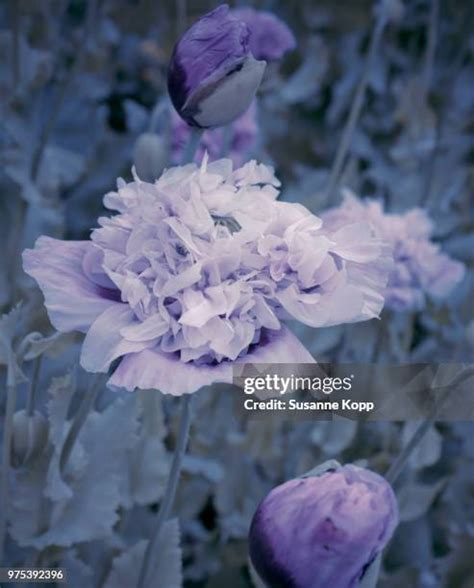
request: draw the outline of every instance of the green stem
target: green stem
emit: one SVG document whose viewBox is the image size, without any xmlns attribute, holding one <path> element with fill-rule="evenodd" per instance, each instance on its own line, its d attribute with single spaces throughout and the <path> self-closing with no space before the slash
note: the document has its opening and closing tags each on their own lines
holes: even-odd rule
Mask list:
<svg viewBox="0 0 474 588">
<path fill-rule="evenodd" d="M 12 94 L 14 95 L 18 87 L 20 80 L 20 41 L 21 43 L 20 34 L 20 6 L 18 1 L 12 3 L 12 51 L 11 60 L 12 66 Z"/>
<path fill-rule="evenodd" d="M 33 371 L 29 388 L 28 393 L 26 409 L 27 415 L 32 418 L 34 412 L 35 406 L 35 400 L 40 372 L 41 370 L 42 358 L 41 354 L 34 359 L 33 365 Z"/>
<path fill-rule="evenodd" d="M 4 420 L 2 463 L 2 472 L 0 484 L 0 566 L 3 562 L 6 537 L 10 495 L 9 488 L 9 477 L 11 457 L 11 448 L 13 428 L 13 416 L 15 411 L 17 395 L 17 388 L 14 374 L 12 372 L 14 369 L 12 360 L 10 361 L 7 376 L 7 397 L 6 410 Z"/>
<path fill-rule="evenodd" d="M 81 41 L 75 53 L 73 61 L 68 71 L 64 77 L 57 93 L 55 102 L 51 108 L 49 117 L 41 131 L 37 147 L 33 154 L 30 173 L 32 181 L 36 181 L 40 168 L 43 156 L 51 135 L 55 127 L 63 104 L 67 95 L 67 92 L 82 62 L 83 57 L 85 53 L 93 25 L 96 11 L 96 0 L 89 0 L 87 4 L 87 10 L 83 32 Z"/>
<path fill-rule="evenodd" d="M 10 299 L 13 301 L 17 300 L 20 288 L 17 277 L 17 273 L 21 271 L 21 254 L 23 243 L 23 238 L 28 211 L 28 204 L 22 197 L 17 201 L 18 210 L 13 221 L 15 225 L 15 229 L 11 233 L 8 246 L 11 265 L 10 266 L 10 281 L 11 285 L 10 294 Z"/>
<path fill-rule="evenodd" d="M 62 106 L 66 97 L 69 86 L 74 76 L 76 60 L 69 71 L 64 78 L 61 84 L 47 120 L 40 133 L 38 144 L 33 154 L 31 165 L 31 178 L 34 182 L 37 179 L 44 153 L 59 116 Z"/>
<path fill-rule="evenodd" d="M 169 101 L 161 99 L 159 99 L 156 103 L 152 111 L 148 127 L 148 133 L 159 133 L 159 125 L 162 118 L 164 118 L 165 113 L 168 113 L 170 108 Z"/>
<path fill-rule="evenodd" d="M 222 147 L 219 154 L 220 158 L 224 158 L 231 151 L 232 143 L 234 139 L 235 131 L 233 124 L 227 124 L 223 129 L 223 136 Z"/>
<path fill-rule="evenodd" d="M 326 201 L 330 200 L 339 182 L 339 177 L 342 171 L 348 151 L 350 147 L 352 136 L 358 122 L 363 106 L 370 73 L 377 55 L 378 48 L 388 21 L 387 14 L 386 3 L 382 3 L 379 15 L 376 22 L 371 36 L 369 50 L 363 73 L 352 102 L 348 119 L 345 127 L 342 136 L 331 171 L 325 194 Z"/>
<path fill-rule="evenodd" d="M 194 159 L 197 150 L 203 133 L 203 129 L 191 128 L 191 133 L 188 141 L 186 145 L 182 156 L 181 165 L 184 165 L 188 163 L 192 163 Z"/>
<path fill-rule="evenodd" d="M 177 37 L 181 36 L 184 31 L 186 26 L 187 12 L 187 0 L 176 0 L 177 16 L 176 24 L 177 28 Z"/>
<path fill-rule="evenodd" d="M 138 588 L 146 588 L 147 584 L 147 579 L 160 543 L 162 528 L 169 516 L 174 503 L 175 498 L 183 461 L 188 441 L 192 414 L 191 405 L 192 395 L 186 394 L 182 399 L 180 426 L 177 441 L 170 473 L 168 478 L 164 496 L 161 503 L 156 525 L 153 534 L 148 543 L 139 576 L 138 584 Z"/>
<path fill-rule="evenodd" d="M 71 426 L 68 432 L 62 448 L 59 463 L 61 475 L 64 475 L 65 469 L 80 432 L 86 420 L 88 415 L 94 406 L 98 394 L 102 386 L 102 374 L 98 374 L 92 381 L 75 415 Z"/>
<path fill-rule="evenodd" d="M 423 89 L 426 96 L 429 91 L 432 80 L 432 75 L 435 57 L 438 35 L 439 4 L 439 0 L 431 0 L 431 6 L 428 31 L 428 39 L 425 56 L 425 63 L 423 75 Z"/>
</svg>

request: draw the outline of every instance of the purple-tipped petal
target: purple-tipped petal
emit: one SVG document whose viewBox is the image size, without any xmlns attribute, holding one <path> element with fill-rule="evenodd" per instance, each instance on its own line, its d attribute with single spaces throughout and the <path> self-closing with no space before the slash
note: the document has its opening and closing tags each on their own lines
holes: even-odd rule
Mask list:
<svg viewBox="0 0 474 588">
<path fill-rule="evenodd" d="M 59 331 L 67 332 L 76 330 L 86 332 L 93 321 L 102 313 L 116 303 L 118 291 L 113 289 L 106 288 L 89 279 L 84 272 L 83 265 L 84 257 L 92 251 L 94 247 L 92 243 L 85 241 L 63 241 L 44 236 L 38 239 L 34 249 L 24 250 L 23 255 L 23 265 L 25 272 L 37 281 L 45 298 L 45 304 L 52 324 Z"/>
<path fill-rule="evenodd" d="M 398 522 L 398 508 L 392 488 L 382 477 L 368 470 L 350 464 L 319 475 L 292 480 L 277 487 L 262 501 L 253 519 L 249 536 L 249 546 L 251 562 L 265 585 L 274 588 L 352 588 L 357 587 L 368 567 L 379 555 L 391 537 Z"/>
<path fill-rule="evenodd" d="M 212 365 L 196 365 L 190 362 L 186 363 L 182 362 L 177 354 L 165 353 L 157 349 L 147 349 L 137 353 L 132 353 L 123 358 L 108 383 L 112 388 L 124 388 L 130 391 L 137 389 L 158 389 L 163 393 L 177 396 L 198 391 L 201 387 L 217 383 L 232 383 L 232 363 L 228 361 Z M 264 364 L 281 363 L 315 363 L 314 359 L 302 344 L 291 332 L 288 328 L 284 327 L 278 331 L 266 331 L 260 343 L 253 348 L 250 352 L 237 360 L 238 363 L 260 363 Z"/>
<path fill-rule="evenodd" d="M 276 61 L 282 58 L 286 52 L 293 50 L 296 46 L 296 39 L 289 27 L 275 15 L 269 12 L 256 10 L 252 8 L 233 9 L 232 14 L 247 25 L 250 32 L 250 49 L 253 55 L 257 59 L 263 59 L 267 61 Z"/>
<path fill-rule="evenodd" d="M 242 358 L 238 359 L 238 363 L 270 364 L 289 363 L 287 364 L 312 363 L 316 363 L 314 358 L 299 340 L 287 327 L 283 326 L 279 331 L 265 331 L 261 341 L 253 350 Z"/>
<path fill-rule="evenodd" d="M 232 377 L 232 370 L 230 362 L 225 362 L 215 365 L 196 365 L 190 362 L 186 363 L 182 362 L 177 354 L 166 353 L 156 349 L 147 349 L 138 353 L 131 354 L 124 357 L 108 382 L 109 386 L 113 388 L 124 388 L 129 391 L 137 389 L 157 389 L 163 393 L 178 396 L 195 392 L 201 388 L 217 382 L 231 383 Z"/>
</svg>

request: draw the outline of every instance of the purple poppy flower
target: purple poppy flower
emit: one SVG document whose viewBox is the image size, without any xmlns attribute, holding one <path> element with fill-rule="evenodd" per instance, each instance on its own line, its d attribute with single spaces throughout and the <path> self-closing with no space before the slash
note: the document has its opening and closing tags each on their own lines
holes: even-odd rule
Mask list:
<svg viewBox="0 0 474 588">
<path fill-rule="evenodd" d="M 398 508 L 392 488 L 382 477 L 368 470 L 352 465 L 339 466 L 336 461 L 334 466 L 320 474 L 292 480 L 273 489 L 258 507 L 253 519 L 249 535 L 249 551 L 251 563 L 259 578 L 267 588 L 352 588 L 364 586 L 375 586 L 375 580 L 368 582 L 368 576 L 377 575 L 370 568 L 379 564 L 378 557 L 391 537 L 398 522 Z"/>
<path fill-rule="evenodd" d="M 391 244 L 395 263 L 389 278 L 386 294 L 386 305 L 396 311 L 413 310 L 421 310 L 425 307 L 427 298 L 440 301 L 448 297 L 465 275 L 465 265 L 452 259 L 441 251 L 439 246 L 431 241 L 433 223 L 425 211 L 419 208 L 415 208 L 403 214 L 395 214 L 385 213 L 380 203 L 373 200 L 361 200 L 349 191 L 345 191 L 345 197 L 341 206 L 325 212 L 322 216 L 327 226 L 335 229 L 350 222 L 359 222 L 365 219 L 373 228 L 378 236 Z"/>
<path fill-rule="evenodd" d="M 243 165 L 249 152 L 256 147 L 258 136 L 257 107 L 255 99 L 245 113 L 240 117 L 227 129 L 218 128 L 206 130 L 203 134 L 194 158 L 196 162 L 202 161 L 206 151 L 211 161 L 221 158 L 223 151 L 227 150 L 226 157 L 230 158 L 237 167 Z M 188 142 L 192 131 L 188 124 L 173 110 L 172 115 L 172 159 L 176 164 L 181 161 L 183 153 Z"/>
<path fill-rule="evenodd" d="M 104 196 L 105 207 L 119 212 L 114 216 L 99 219 L 100 227 L 92 231 L 91 241 L 63 241 L 41 236 L 34 249 L 24 251 L 24 270 L 37 281 L 43 291 L 51 322 L 60 331 L 80 330 L 86 333 L 81 356 L 81 365 L 90 372 L 106 372 L 117 359 L 122 358 L 109 383 L 127 388 L 155 388 L 174 395 L 192 392 L 211 382 L 230 382 L 232 361 L 263 363 L 301 363 L 315 361 L 280 320 L 293 317 L 315 327 L 369 319 L 379 315 L 390 264 L 385 245 L 363 224 L 326 232 L 321 221 L 301 205 L 277 201 L 279 182 L 270 168 L 252 161 L 234 171 L 230 159 L 208 164 L 206 157 L 200 168 L 193 164 L 169 169 L 153 184 L 136 179 L 128 184 L 120 179 L 117 191 Z"/>
<path fill-rule="evenodd" d="M 168 90 L 174 106 L 181 117 L 190 125 L 205 128 L 210 128 L 229 124 L 243 114 L 250 105 L 261 82 L 266 65 L 265 61 L 257 61 L 250 52 L 249 40 L 250 34 L 247 25 L 233 16 L 227 5 L 221 5 L 197 21 L 180 39 L 176 45 L 169 65 L 168 76 Z"/>
<path fill-rule="evenodd" d="M 293 50 L 296 46 L 296 40 L 290 28 L 281 20 L 273 14 L 269 12 L 256 10 L 250 7 L 232 10 L 232 14 L 248 26 L 250 33 L 250 49 L 253 55 L 257 59 L 263 59 L 267 61 L 276 61 L 282 58 L 286 52 Z"/>
</svg>

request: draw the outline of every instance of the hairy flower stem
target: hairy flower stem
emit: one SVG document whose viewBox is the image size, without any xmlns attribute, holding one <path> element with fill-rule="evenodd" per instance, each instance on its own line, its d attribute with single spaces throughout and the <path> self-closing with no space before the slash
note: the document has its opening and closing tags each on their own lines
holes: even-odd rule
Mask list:
<svg viewBox="0 0 474 588">
<path fill-rule="evenodd" d="M 36 181 L 40 168 L 43 156 L 51 135 L 55 127 L 70 86 L 82 63 L 93 24 L 96 10 L 96 0 L 89 0 L 87 3 L 87 9 L 82 37 L 74 55 L 72 64 L 63 79 L 58 89 L 55 101 L 50 111 L 49 117 L 41 130 L 38 143 L 32 157 L 30 173 L 32 181 Z"/>
<path fill-rule="evenodd" d="M 169 121 L 169 116 L 164 116 L 169 114 L 170 105 L 169 100 L 164 99 L 160 97 L 155 104 L 150 117 L 148 128 L 148 133 L 155 133 L 159 134 L 159 127 L 163 120 L 167 125 Z"/>
<path fill-rule="evenodd" d="M 226 156 L 226 154 L 230 152 L 234 138 L 235 133 L 235 129 L 233 124 L 229 124 L 224 127 L 223 132 L 223 140 L 222 147 L 220 153 L 220 157 L 222 158 Z"/>
<path fill-rule="evenodd" d="M 146 588 L 146 581 L 161 539 L 161 532 L 164 524 L 168 518 L 174 503 L 182 465 L 188 441 L 191 422 L 192 410 L 191 402 L 193 395 L 187 394 L 182 398 L 181 415 L 178 437 L 175 449 L 170 473 L 168 478 L 164 496 L 161 503 L 155 528 L 147 546 L 139 576 L 137 588 Z"/>
<path fill-rule="evenodd" d="M 204 130 L 200 129 L 192 128 L 190 136 L 183 153 L 181 164 L 182 166 L 188 163 L 192 163 L 200 142 Z"/>
<path fill-rule="evenodd" d="M 393 485 L 406 466 L 411 455 L 435 421 L 440 410 L 453 392 L 463 383 L 474 375 L 474 368 L 467 368 L 446 385 L 443 396 L 438 403 L 433 406 L 429 415 L 425 420 L 421 422 L 419 426 L 406 446 L 389 469 L 385 476 L 388 482 Z"/>
<path fill-rule="evenodd" d="M 38 144 L 32 156 L 31 169 L 31 180 L 36 181 L 38 176 L 43 156 L 50 137 L 54 129 L 67 94 L 68 90 L 76 71 L 76 65 L 78 61 L 77 58 L 65 76 L 58 90 L 56 98 L 52 107 L 48 118 L 40 133 Z"/>
<path fill-rule="evenodd" d="M 86 420 L 88 415 L 95 403 L 98 394 L 102 387 L 103 379 L 102 374 L 98 374 L 92 381 L 74 417 L 74 419 L 65 439 L 60 456 L 59 466 L 61 475 L 64 475 L 65 469 L 80 432 Z"/>
<path fill-rule="evenodd" d="M 439 0 L 431 0 L 431 6 L 428 31 L 428 39 L 425 56 L 425 62 L 423 76 L 423 88 L 426 95 L 429 91 L 432 80 L 435 57 L 438 35 L 439 3 Z"/>
<path fill-rule="evenodd" d="M 187 0 L 176 0 L 177 20 L 177 35 L 178 37 L 182 35 L 186 27 L 187 13 Z"/>
<path fill-rule="evenodd" d="M 35 401 L 42 361 L 42 356 L 40 355 L 36 357 L 33 363 L 33 370 L 27 398 L 26 411 L 29 417 L 32 417 L 35 409 Z"/>
<path fill-rule="evenodd" d="M 17 395 L 17 387 L 14 372 L 13 362 L 11 361 L 8 369 L 7 378 L 7 400 L 4 420 L 3 435 L 2 467 L 0 485 L 0 565 L 3 563 L 9 505 L 9 477 L 11 457 L 11 449 L 13 426 L 13 416 L 15 411 Z"/>
<path fill-rule="evenodd" d="M 385 27 L 388 21 L 386 3 L 381 3 L 380 12 L 375 23 L 371 37 L 367 58 L 364 69 L 351 105 L 349 116 L 342 135 L 332 167 L 327 187 L 325 193 L 325 201 L 329 202 L 339 182 L 339 177 L 342 171 L 351 142 L 353 133 L 358 122 L 363 106 L 370 73 L 373 68 L 374 63 Z"/>
<path fill-rule="evenodd" d="M 11 2 L 12 10 L 12 51 L 11 56 L 12 78 L 12 94 L 14 95 L 20 82 L 20 9 L 19 2 Z"/>
</svg>

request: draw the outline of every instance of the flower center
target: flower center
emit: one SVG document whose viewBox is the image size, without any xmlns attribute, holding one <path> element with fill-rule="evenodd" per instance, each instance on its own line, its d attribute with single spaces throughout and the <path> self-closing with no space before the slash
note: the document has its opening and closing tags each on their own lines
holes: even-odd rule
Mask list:
<svg viewBox="0 0 474 588">
<path fill-rule="evenodd" d="M 227 228 L 230 232 L 232 234 L 241 230 L 241 226 L 233 217 L 227 216 L 223 216 L 211 215 L 212 219 L 213 219 L 216 226 L 223 226 Z"/>
</svg>

